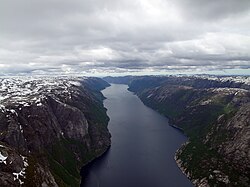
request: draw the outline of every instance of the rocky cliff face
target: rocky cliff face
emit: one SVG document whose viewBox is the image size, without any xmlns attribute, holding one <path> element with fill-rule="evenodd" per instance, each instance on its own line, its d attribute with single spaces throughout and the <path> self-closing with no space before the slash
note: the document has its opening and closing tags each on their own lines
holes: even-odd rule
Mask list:
<svg viewBox="0 0 250 187">
<path fill-rule="evenodd" d="M 183 171 L 193 182 L 197 186 L 250 186 L 250 121 L 250 97 L 248 77 L 243 77 L 241 82 L 232 78 L 225 80 L 196 77 L 152 77 L 140 77 L 136 78 L 129 84 L 129 89 L 137 94 L 144 103 L 168 117 L 174 126 L 183 130 L 189 136 L 189 140 L 176 154 L 177 163 Z"/>
<path fill-rule="evenodd" d="M 109 85 L 105 81 L 95 78 L 73 78 L 61 77 L 59 78 L 4 78 L 0 79 L 0 170 L 0 186 L 17 186 L 21 185 L 28 186 L 79 186 L 80 178 L 80 167 L 104 152 L 110 145 L 110 135 L 107 129 L 108 118 L 102 103 L 103 97 L 100 90 Z"/>
</svg>

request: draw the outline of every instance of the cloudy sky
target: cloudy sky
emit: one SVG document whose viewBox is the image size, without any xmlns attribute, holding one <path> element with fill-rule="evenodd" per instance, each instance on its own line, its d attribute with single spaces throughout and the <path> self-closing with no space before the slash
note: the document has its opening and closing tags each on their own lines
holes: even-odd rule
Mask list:
<svg viewBox="0 0 250 187">
<path fill-rule="evenodd" d="M 250 0 L 1 0 L 0 11 L 0 74 L 67 74 L 76 73 L 90 75 L 146 74 L 201 73 L 244 74 L 250 74 Z"/>
</svg>

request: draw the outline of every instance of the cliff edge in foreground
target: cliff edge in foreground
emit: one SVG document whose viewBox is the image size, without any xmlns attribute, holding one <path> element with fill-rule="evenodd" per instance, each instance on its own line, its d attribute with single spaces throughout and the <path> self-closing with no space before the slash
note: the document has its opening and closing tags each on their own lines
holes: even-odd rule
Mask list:
<svg viewBox="0 0 250 187">
<path fill-rule="evenodd" d="M 18 78 L 0 78 L 0 186 L 17 186 L 21 185 L 28 186 L 79 186 L 80 180 L 80 176 L 79 172 L 82 166 L 104 152 L 110 145 L 110 135 L 107 129 L 108 117 L 102 102 L 104 98 L 100 91 L 110 85 L 101 79 L 96 78 L 42 77 L 20 77 Z"/>
</svg>

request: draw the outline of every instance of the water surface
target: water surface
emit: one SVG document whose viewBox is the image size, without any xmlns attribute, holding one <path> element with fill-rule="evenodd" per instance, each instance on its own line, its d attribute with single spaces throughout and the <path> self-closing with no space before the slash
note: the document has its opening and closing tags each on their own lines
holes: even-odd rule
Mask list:
<svg viewBox="0 0 250 187">
<path fill-rule="evenodd" d="M 104 96 L 107 98 L 104 102 L 110 121 L 108 127 L 112 137 L 112 145 L 108 152 L 102 157 L 94 162 L 88 169 L 88 173 L 85 177 L 84 187 L 189 187 L 193 186 L 189 180 L 182 173 L 176 164 L 174 157 L 175 152 L 187 138 L 179 131 L 168 125 L 168 120 L 164 117 L 153 110 L 147 107 L 141 102 L 139 98 L 132 93 L 128 91 L 126 85 L 113 84 L 111 87 L 106 88 L 103 92 Z"/>
</svg>

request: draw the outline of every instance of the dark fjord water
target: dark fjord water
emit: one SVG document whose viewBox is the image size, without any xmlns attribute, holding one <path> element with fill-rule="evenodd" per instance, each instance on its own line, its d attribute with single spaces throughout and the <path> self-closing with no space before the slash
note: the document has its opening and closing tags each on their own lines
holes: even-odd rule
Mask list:
<svg viewBox="0 0 250 187">
<path fill-rule="evenodd" d="M 104 96 L 107 98 L 104 102 L 110 120 L 108 127 L 112 135 L 112 145 L 108 152 L 103 156 L 95 161 L 89 166 L 87 174 L 85 174 L 85 182 L 80 186 L 89 187 L 189 187 L 193 186 L 189 180 L 182 173 L 177 166 L 174 157 L 175 151 L 186 141 L 186 137 L 179 131 L 168 125 L 167 119 L 151 109 L 147 107 L 140 101 L 138 97 L 129 92 L 126 85 L 120 85 L 114 84 L 110 87 L 106 88 L 103 92 Z"/>
</svg>

